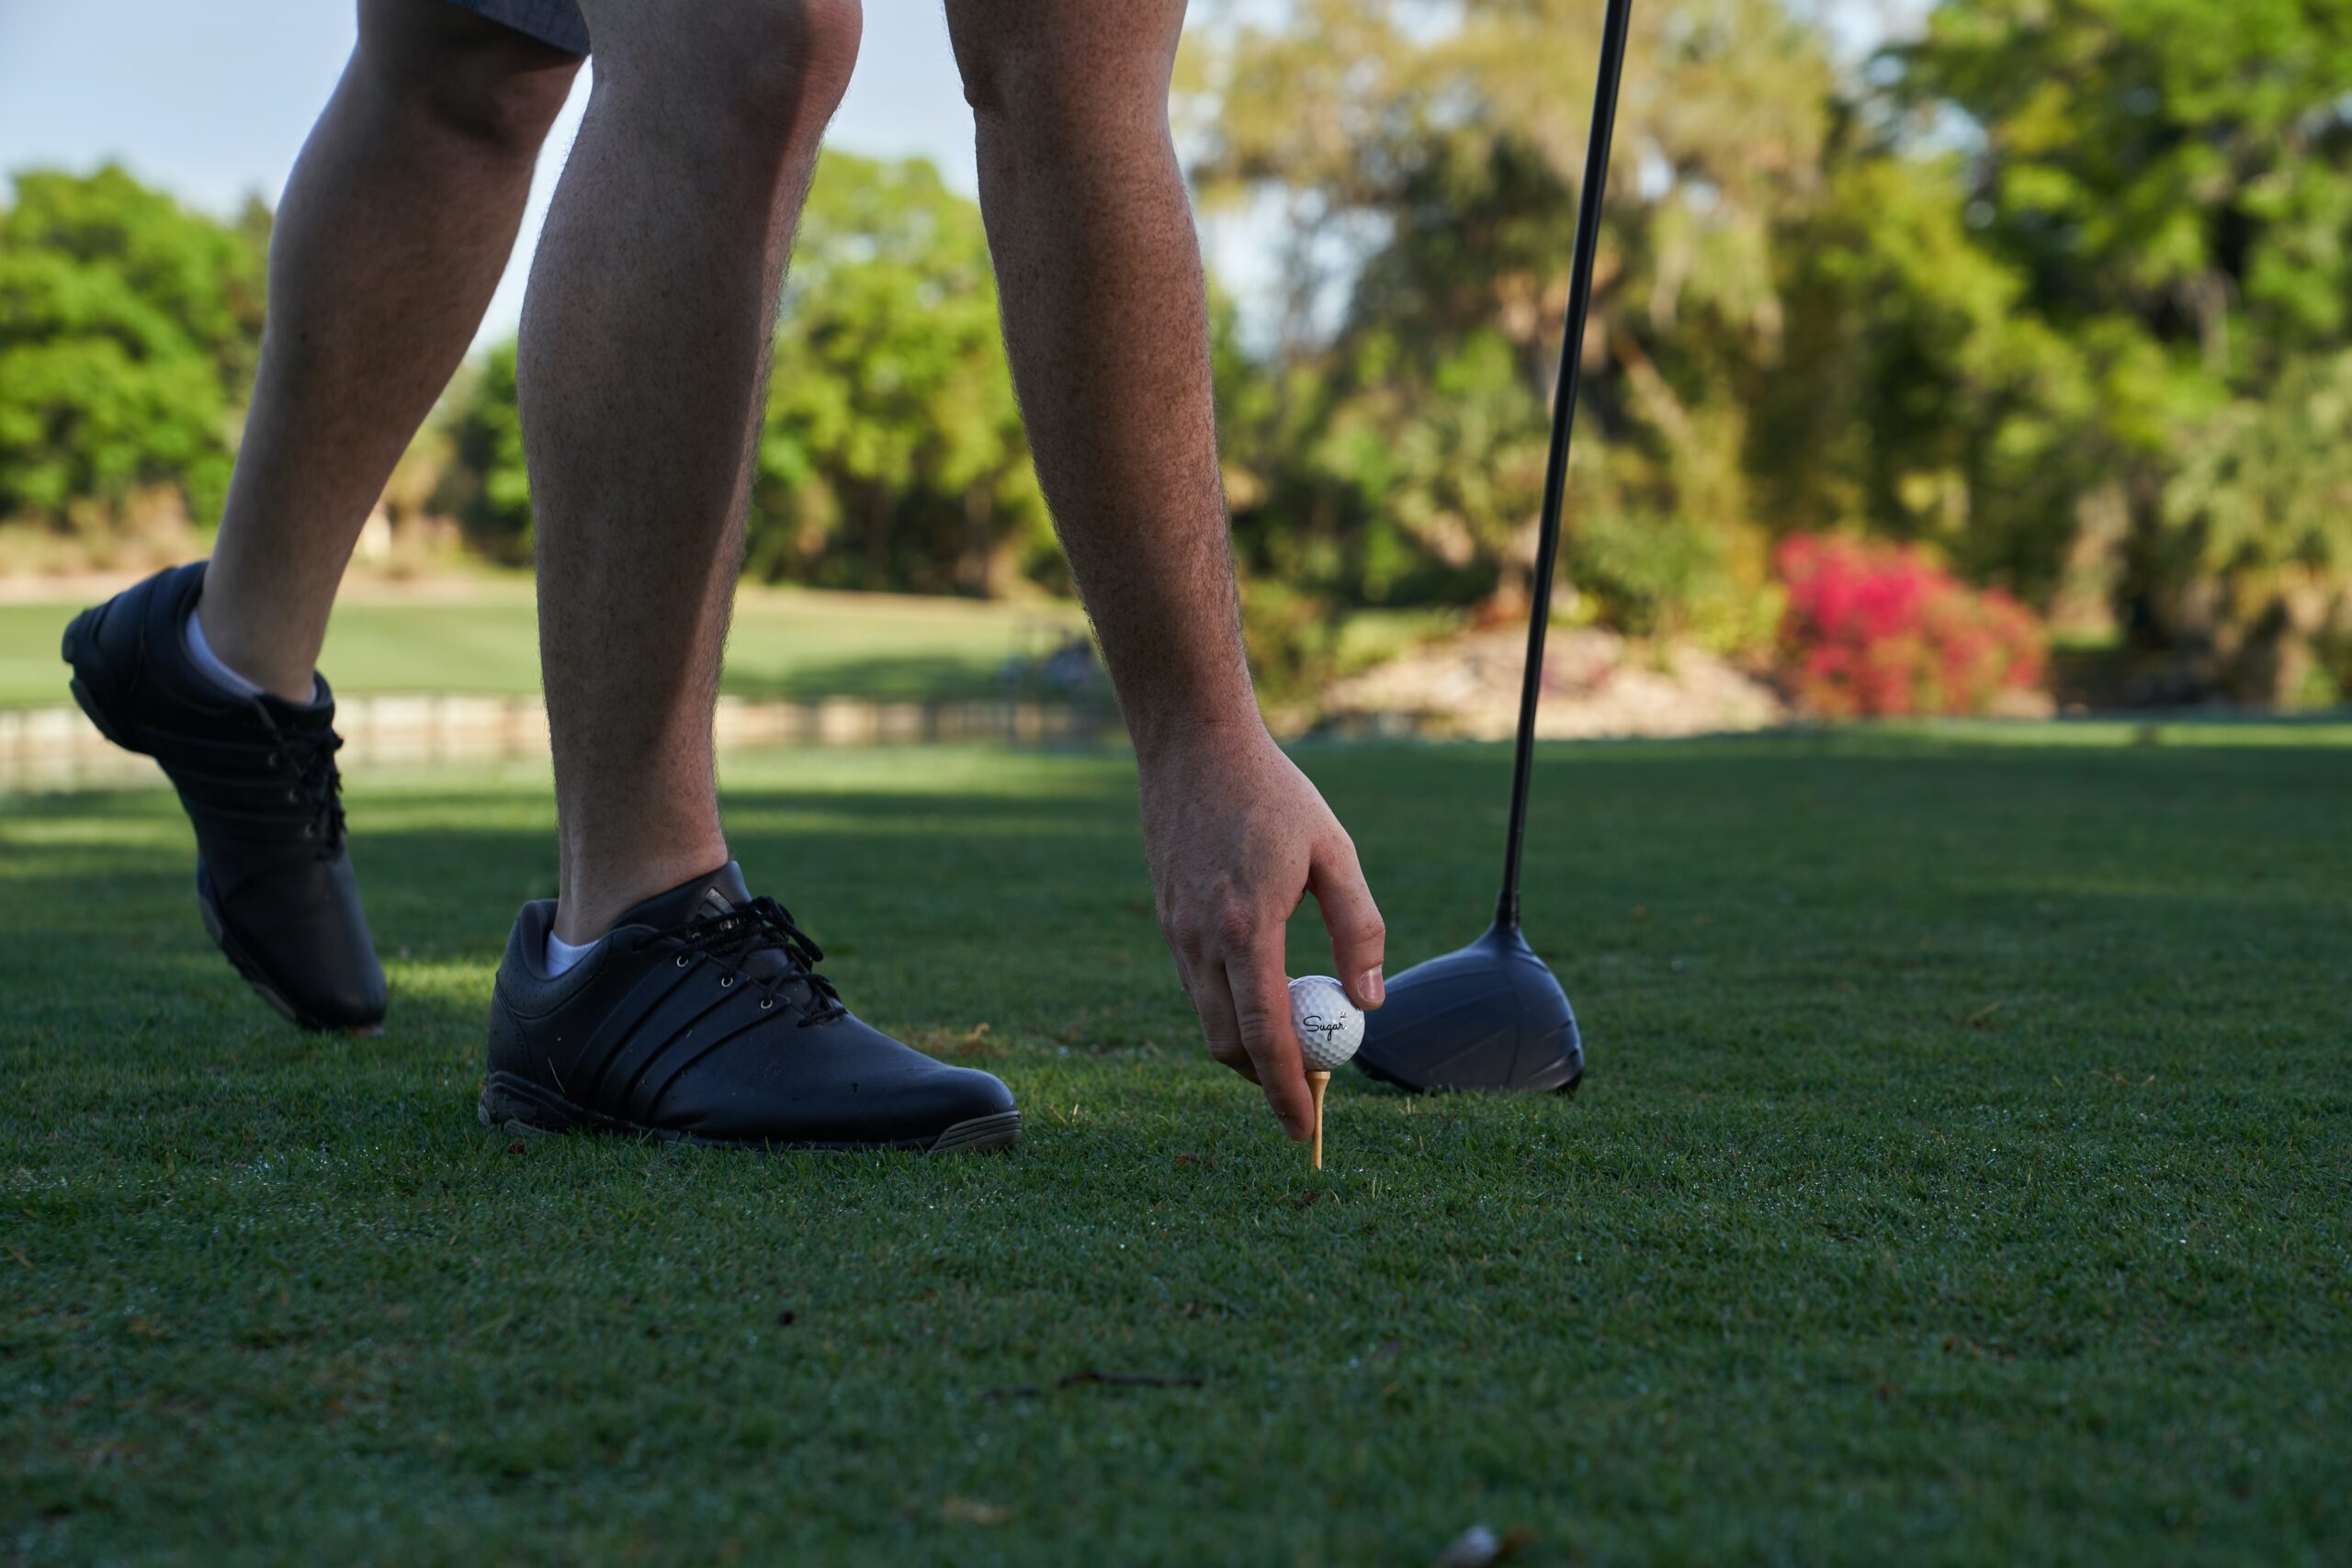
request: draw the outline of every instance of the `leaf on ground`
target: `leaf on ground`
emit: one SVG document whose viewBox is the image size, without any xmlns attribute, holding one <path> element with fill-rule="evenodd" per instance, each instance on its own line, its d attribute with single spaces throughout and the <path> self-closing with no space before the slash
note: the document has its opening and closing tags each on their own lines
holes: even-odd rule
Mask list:
<svg viewBox="0 0 2352 1568">
<path fill-rule="evenodd" d="M 1208 1169 L 1215 1169 L 1216 1162 L 1212 1157 L 1190 1153 L 1178 1153 L 1175 1157 L 1175 1162 L 1179 1164 L 1193 1164 Z"/>
<path fill-rule="evenodd" d="M 1005 1506 L 951 1495 L 943 1501 L 942 1511 L 946 1522 L 979 1525 L 992 1525 L 1004 1522 L 1012 1517 L 1012 1510 Z"/>
<path fill-rule="evenodd" d="M 1202 1387 L 1203 1380 L 1195 1375 L 1109 1372 L 1087 1368 L 1058 1379 L 1056 1387 L 1068 1387 L 1087 1383 L 1124 1386 L 1170 1387 Z"/>
<path fill-rule="evenodd" d="M 1295 1207 L 1303 1210 L 1313 1205 L 1323 1196 L 1323 1190 L 1317 1189 L 1307 1190 L 1294 1197 L 1291 1201 Z"/>
<path fill-rule="evenodd" d="M 992 1025 L 982 1021 L 967 1030 L 925 1029 L 911 1031 L 908 1037 L 910 1042 L 929 1055 L 968 1057 L 997 1058 L 1009 1055 L 1009 1049 L 1002 1042 L 989 1038 Z"/>
</svg>

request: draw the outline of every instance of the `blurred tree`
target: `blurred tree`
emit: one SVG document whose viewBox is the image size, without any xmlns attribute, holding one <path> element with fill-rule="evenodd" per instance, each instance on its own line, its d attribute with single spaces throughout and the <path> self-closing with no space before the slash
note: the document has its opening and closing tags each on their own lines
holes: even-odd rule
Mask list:
<svg viewBox="0 0 2352 1568">
<path fill-rule="evenodd" d="M 1788 0 L 1637 5 L 1591 323 L 1561 608 L 1634 633 L 1758 648 L 1777 623 L 1771 543 L 1794 534 L 1883 534 L 2083 625 L 2118 626 L 2235 693 L 2288 700 L 2322 694 L 2352 634 L 2342 450 L 2352 368 L 2352 0 L 1941 0 L 1917 39 L 1845 72 Z M 1525 594 L 1602 0 L 1231 0 L 1188 38 L 1181 101 L 1203 198 L 1280 218 L 1288 267 L 1271 338 L 1246 343 L 1231 300 L 1211 299 L 1227 485 L 1253 615 L 1301 670 L 1335 649 L 1342 604 L 1520 604 Z M 748 570 L 837 585 L 984 593 L 1066 582 L 1017 419 L 979 215 L 926 165 L 826 155 L 803 224 L 753 459 Z M 86 178 L 28 174 L 0 217 L 0 513 L 72 525 L 166 492 L 203 517 L 215 507 L 257 337 L 267 215 L 256 206 L 229 226 L 188 214 L 110 168 Z M 510 350 L 490 355 L 396 475 L 394 504 L 413 512 L 427 491 L 492 555 L 528 554 L 530 515 Z"/>
<path fill-rule="evenodd" d="M 1956 156 L 1859 147 L 1833 159 L 1823 200 L 1790 224 L 1781 263 L 1789 326 L 1781 351 L 1758 382 L 1747 459 L 1759 512 L 1780 535 L 1856 528 L 1930 544 L 1973 579 L 2004 581 L 2045 599 L 2062 572 L 2082 495 L 2119 470 L 2132 450 L 2102 423 L 2113 409 L 2080 344 L 2031 310 L 2024 269 L 1976 245 L 1963 218 L 1962 166 Z"/>
<path fill-rule="evenodd" d="M 436 504 L 457 518 L 468 541 L 492 559 L 513 562 L 529 559 L 533 540 L 533 514 L 520 426 L 515 344 L 511 341 L 492 348 L 477 369 L 465 372 L 443 400 L 452 456 L 441 477 Z"/>
<path fill-rule="evenodd" d="M 994 281 L 978 208 L 948 189 L 926 160 L 884 163 L 831 151 L 823 156 L 799 227 L 757 454 L 747 566 L 753 574 L 829 585 L 999 595 L 1031 581 L 1063 584 L 1061 560 L 1029 457 L 1001 337 Z"/>
<path fill-rule="evenodd" d="M 1930 15 L 1925 38 L 1894 54 L 1905 100 L 1935 110 L 1956 107 L 1981 140 L 1973 162 L 1982 239 L 2027 270 L 2037 309 L 2069 327 L 2143 333 L 2213 378 L 2261 377 L 2281 368 L 2295 344 L 2345 333 L 2352 258 L 2343 241 L 2352 219 L 2352 126 L 2344 92 L 2352 75 L 2352 6 L 2342 0 L 1948 0 Z M 2143 398 L 2132 416 L 2155 412 Z"/>
<path fill-rule="evenodd" d="M 1329 591 L 1405 603 L 1495 592 L 1507 604 L 1525 593 L 1601 10 L 1600 0 L 1298 0 L 1274 11 L 1254 6 L 1204 39 L 1187 66 L 1203 151 L 1195 169 L 1210 201 L 1276 200 L 1294 224 L 1295 299 L 1272 408 L 1228 432 L 1240 465 L 1260 480 L 1236 519 L 1246 549 L 1269 566 L 1314 565 Z M 1817 38 L 1773 0 L 1713 0 L 1695 6 L 1635 9 L 1593 317 L 1582 351 L 1595 368 L 1581 417 L 1566 566 L 1580 609 L 1634 626 L 1740 643 L 1770 633 L 1771 615 L 1755 613 L 1767 565 L 1742 461 L 1758 379 L 1781 345 L 1785 314 L 1775 259 L 1788 219 L 1816 200 L 1833 76 Z M 1335 245 L 1356 264 L 1336 334 L 1317 334 L 1309 316 Z"/>
<path fill-rule="evenodd" d="M 2183 0 L 1946 0 L 1917 43 L 1891 55 L 1895 101 L 1910 107 L 1909 141 L 1958 141 L 1965 150 L 1972 245 L 2019 282 L 2013 306 L 2072 351 L 2097 421 L 2085 445 L 2052 448 L 2056 472 L 2089 494 L 2101 490 L 2121 519 L 2111 570 L 2127 623 L 2143 644 L 2207 649 L 2216 675 L 2240 694 L 2292 698 L 2309 664 L 2310 616 L 2287 611 L 2268 574 L 2292 561 L 2312 579 L 2301 598 L 2341 596 L 2352 565 L 2309 526 L 2317 510 L 2340 502 L 2339 478 L 2315 446 L 2337 373 L 2325 366 L 2352 342 L 2352 5 L 2344 0 L 2242 0 L 2226 7 Z M 2252 452 L 2288 465 L 2265 477 Z"/>
<path fill-rule="evenodd" d="M 1625 626 L 1735 641 L 1755 637 L 1767 536 L 1844 529 L 1923 541 L 1969 576 L 2133 628 L 2147 642 L 2249 649 L 2236 688 L 2278 690 L 2266 625 L 2283 624 L 2242 562 L 2317 558 L 2278 495 L 2236 514 L 2272 536 L 2235 568 L 2181 542 L 2189 514 L 2213 537 L 2219 494 L 2199 479 L 2248 441 L 2312 427 L 2266 390 L 2294 367 L 2352 345 L 2352 0 L 1943 0 L 1918 39 L 1841 78 L 1815 33 L 1775 0 L 1636 7 L 1588 357 L 1589 378 L 1565 557 L 1571 607 Z M 1279 211 L 1292 228 L 1291 314 L 1259 389 L 1227 399 L 1239 535 L 1251 559 L 1349 597 L 1408 601 L 1498 590 L 1508 604 L 1531 556 L 1530 451 L 1538 444 L 1565 279 L 1601 0 L 1290 0 L 1233 6 L 1186 61 L 1204 195 Z M 2293 482 L 2326 488 L 2309 462 Z"/>
<path fill-rule="evenodd" d="M 977 207 L 946 188 L 928 162 L 885 163 L 829 151 L 820 164 L 786 283 L 764 415 L 758 435 L 747 531 L 747 572 L 757 577 L 838 587 L 1001 595 L 1031 581 L 1063 587 L 1063 566 L 1028 456 L 999 330 L 993 278 Z M 452 394 L 454 457 L 440 499 L 479 547 L 502 558 L 528 556 L 532 522 L 517 405 L 514 351 L 511 344 L 491 353 L 473 384 Z"/>
<path fill-rule="evenodd" d="M 387 482 L 379 506 L 395 539 L 447 513 L 438 506 L 456 461 L 456 437 L 446 416 L 431 419 L 415 434 Z"/>
<path fill-rule="evenodd" d="M 2343 671 L 2330 671 L 2321 653 L 2352 637 L 2352 353 L 2291 364 L 2265 395 L 2238 401 L 2212 417 L 2187 448 L 2187 458 L 2166 485 L 2159 513 L 2151 577 L 2186 601 L 2163 607 L 2171 624 L 2206 629 L 2199 649 L 2213 660 L 2217 678 L 2236 695 L 2262 702 L 2334 701 L 2344 695 Z"/>
<path fill-rule="evenodd" d="M 255 205 L 233 226 L 189 211 L 110 164 L 87 176 L 32 171 L 16 176 L 14 203 L 0 212 L 0 517 L 101 529 L 141 491 L 174 491 L 194 520 L 211 522 L 225 492 L 237 414 L 257 355 L 263 312 L 267 220 Z"/>
</svg>

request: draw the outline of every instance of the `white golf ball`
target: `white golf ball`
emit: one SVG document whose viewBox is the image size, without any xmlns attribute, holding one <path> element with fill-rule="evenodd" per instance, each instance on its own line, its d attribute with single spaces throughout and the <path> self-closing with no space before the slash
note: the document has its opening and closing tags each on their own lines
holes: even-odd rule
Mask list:
<svg viewBox="0 0 2352 1568">
<path fill-rule="evenodd" d="M 1364 1035 L 1365 1018 L 1334 977 L 1309 975 L 1290 980 L 1289 988 L 1293 1020 L 1306 1070 L 1329 1071 L 1344 1064 L 1356 1054 Z"/>
</svg>

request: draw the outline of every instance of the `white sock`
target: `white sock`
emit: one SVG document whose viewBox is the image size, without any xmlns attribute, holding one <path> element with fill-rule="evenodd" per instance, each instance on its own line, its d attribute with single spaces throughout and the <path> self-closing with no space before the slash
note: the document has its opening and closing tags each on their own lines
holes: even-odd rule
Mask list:
<svg viewBox="0 0 2352 1568">
<path fill-rule="evenodd" d="M 184 624 L 184 644 L 187 651 L 199 671 L 218 685 L 232 694 L 250 699 L 263 695 L 266 688 L 228 665 L 213 651 L 205 637 L 198 610 L 192 607 Z M 309 701 L 317 701 L 316 676 Z"/>
<path fill-rule="evenodd" d="M 263 687 L 227 665 L 210 648 L 204 635 L 198 615 L 192 607 L 184 624 L 184 643 L 188 655 L 198 670 L 217 685 L 236 695 L 248 698 L 257 697 L 264 693 Z"/>
<path fill-rule="evenodd" d="M 547 937 L 544 965 L 547 975 L 551 978 L 559 976 L 576 964 L 595 948 L 603 939 L 576 946 L 563 941 L 550 931 Z"/>
</svg>

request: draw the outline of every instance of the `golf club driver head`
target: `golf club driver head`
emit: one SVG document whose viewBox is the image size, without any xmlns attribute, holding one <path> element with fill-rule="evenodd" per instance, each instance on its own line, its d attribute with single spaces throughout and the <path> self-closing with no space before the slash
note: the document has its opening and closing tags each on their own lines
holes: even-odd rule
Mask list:
<svg viewBox="0 0 2352 1568">
<path fill-rule="evenodd" d="M 1576 1021 L 1564 989 L 1517 929 L 1498 924 L 1468 946 L 1410 968 L 1389 981 L 1384 1004 L 1367 1015 L 1365 1036 L 1354 1061 L 1372 1077 L 1416 1092 L 1464 1089 L 1572 1093 L 1583 1076 L 1584 1054 Z"/>
</svg>

